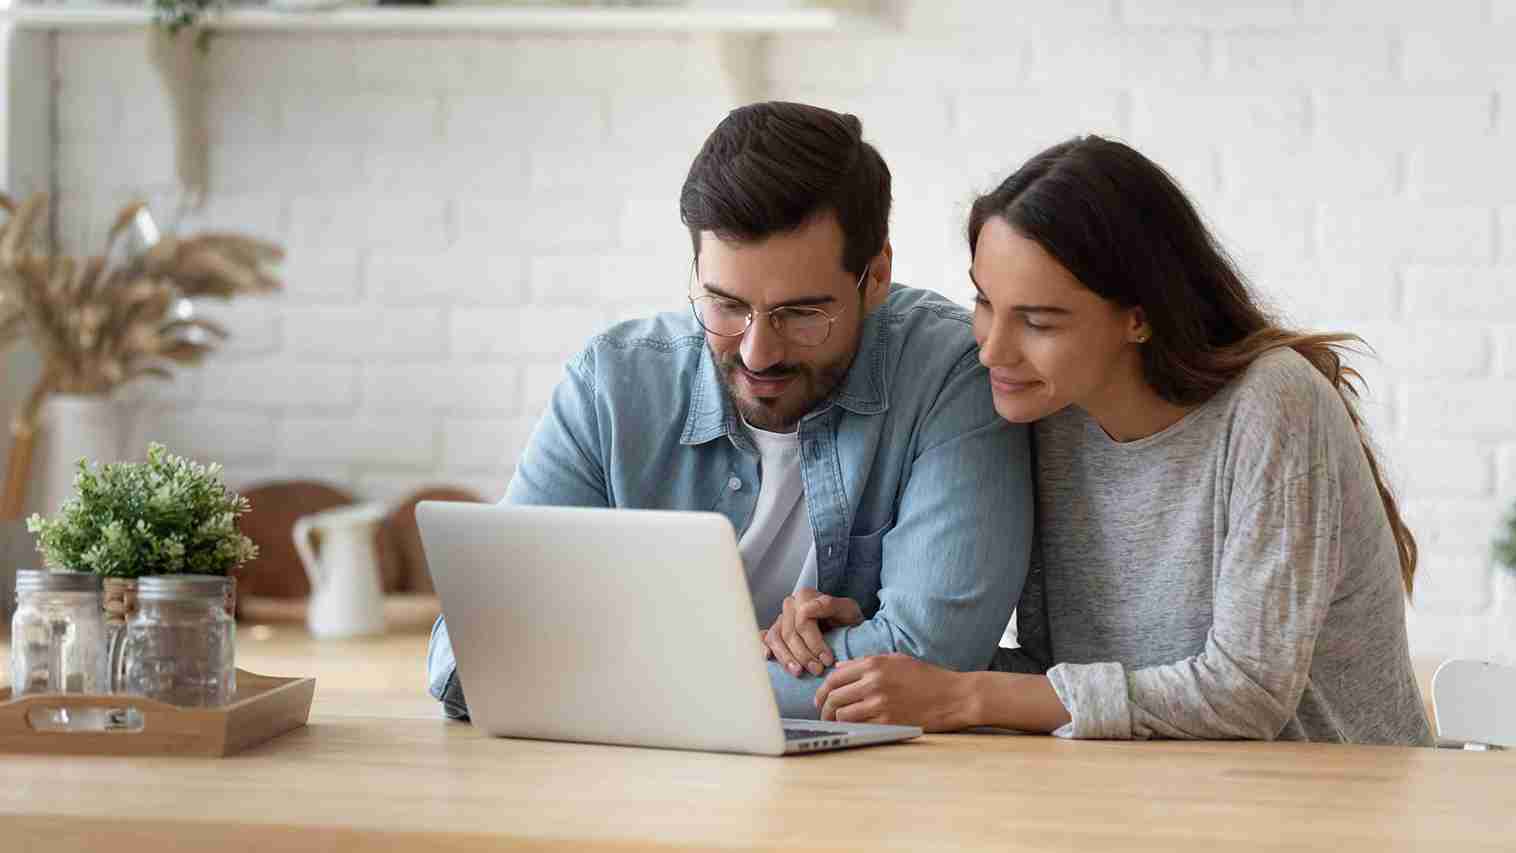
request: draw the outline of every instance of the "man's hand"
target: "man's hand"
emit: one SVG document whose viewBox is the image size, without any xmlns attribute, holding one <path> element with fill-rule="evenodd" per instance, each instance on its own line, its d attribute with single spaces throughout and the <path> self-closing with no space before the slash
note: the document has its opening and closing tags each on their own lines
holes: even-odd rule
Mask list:
<svg viewBox="0 0 1516 853">
<path fill-rule="evenodd" d="M 926 731 L 952 731 L 975 725 L 975 700 L 971 675 L 938 667 L 899 653 L 842 661 L 816 692 L 815 703 L 821 710 L 821 720 L 921 726 Z"/>
<path fill-rule="evenodd" d="M 784 600 L 782 613 L 764 635 L 763 640 L 767 651 L 793 675 L 798 676 L 807 671 L 818 676 L 835 663 L 835 657 L 822 636 L 822 631 L 835 627 L 855 625 L 863 622 L 863 614 L 857 602 L 849 598 L 825 595 L 814 589 L 802 587 Z"/>
</svg>

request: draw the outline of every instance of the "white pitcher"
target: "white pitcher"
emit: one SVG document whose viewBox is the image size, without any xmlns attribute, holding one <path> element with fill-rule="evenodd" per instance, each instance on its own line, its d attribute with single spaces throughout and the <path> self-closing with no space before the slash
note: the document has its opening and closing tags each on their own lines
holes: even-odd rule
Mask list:
<svg viewBox="0 0 1516 853">
<path fill-rule="evenodd" d="M 336 508 L 298 518 L 293 529 L 294 542 L 312 586 L 307 618 L 308 628 L 315 637 L 346 637 L 381 633 L 386 630 L 378 560 L 374 540 L 376 530 L 389 508 L 375 502 Z M 319 557 L 311 547 L 311 533 L 320 531 L 321 545 Z"/>
</svg>

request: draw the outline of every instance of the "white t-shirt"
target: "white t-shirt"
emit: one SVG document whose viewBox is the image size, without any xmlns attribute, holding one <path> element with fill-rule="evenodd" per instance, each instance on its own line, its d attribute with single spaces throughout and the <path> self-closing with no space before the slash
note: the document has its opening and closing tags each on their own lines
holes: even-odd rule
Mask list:
<svg viewBox="0 0 1516 853">
<path fill-rule="evenodd" d="M 739 547 L 760 628 L 769 628 L 782 611 L 783 600 L 799 586 L 815 587 L 817 574 L 814 536 L 805 503 L 798 432 L 785 434 L 760 430 L 749 426 L 749 431 L 760 453 L 760 487 L 752 521 L 740 538 Z"/>
</svg>

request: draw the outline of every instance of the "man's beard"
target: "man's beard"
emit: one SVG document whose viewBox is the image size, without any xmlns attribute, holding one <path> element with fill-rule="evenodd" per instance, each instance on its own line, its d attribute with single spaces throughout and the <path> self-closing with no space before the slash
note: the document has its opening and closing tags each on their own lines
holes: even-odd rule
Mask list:
<svg viewBox="0 0 1516 853">
<path fill-rule="evenodd" d="M 789 432 L 795 429 L 800 419 L 830 395 L 846 376 L 854 355 L 850 353 L 835 362 L 823 365 L 779 364 L 760 372 L 748 371 L 755 376 L 766 379 L 790 378 L 790 384 L 780 397 L 765 399 L 749 399 L 741 396 L 736 376 L 737 369 L 743 367 L 740 354 L 736 351 L 725 357 L 712 350 L 711 354 L 722 386 L 747 424 L 758 429 L 773 432 Z"/>
</svg>

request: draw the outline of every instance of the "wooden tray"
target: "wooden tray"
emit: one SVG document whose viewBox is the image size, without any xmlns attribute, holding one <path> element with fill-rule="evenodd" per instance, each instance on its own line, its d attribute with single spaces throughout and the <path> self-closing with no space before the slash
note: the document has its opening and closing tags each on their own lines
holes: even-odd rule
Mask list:
<svg viewBox="0 0 1516 853">
<path fill-rule="evenodd" d="M 307 724 L 315 687 L 315 678 L 281 678 L 260 675 L 237 669 L 237 693 L 231 704 L 213 708 L 186 708 L 140 697 L 119 695 L 35 694 L 12 700 L 10 688 L 0 688 L 0 753 L 92 754 L 130 756 L 228 756 Z M 35 710 L 39 716 L 61 708 L 76 716 L 104 715 L 110 709 L 136 709 L 142 725 L 112 730 L 55 730 L 34 726 L 31 715 Z"/>
</svg>

